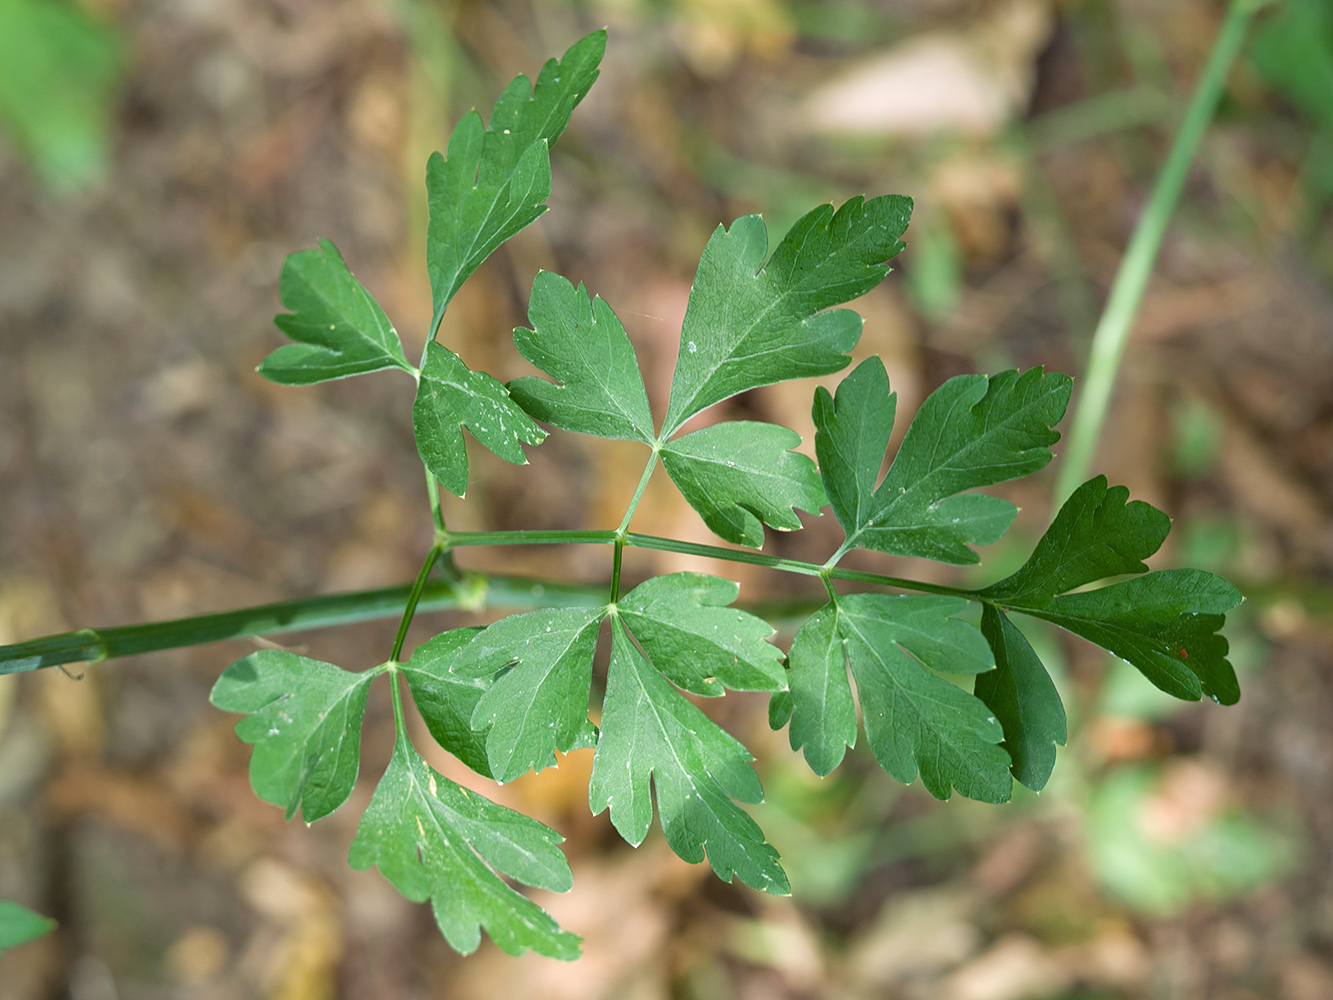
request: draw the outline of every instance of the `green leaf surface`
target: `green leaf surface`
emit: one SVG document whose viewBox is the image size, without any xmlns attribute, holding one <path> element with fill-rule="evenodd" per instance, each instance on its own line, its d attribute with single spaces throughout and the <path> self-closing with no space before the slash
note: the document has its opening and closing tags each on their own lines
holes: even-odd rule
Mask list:
<svg viewBox="0 0 1333 1000">
<path fill-rule="evenodd" d="M 7 950 L 40 938 L 56 928 L 56 921 L 9 900 L 0 900 L 0 954 Z"/>
<path fill-rule="evenodd" d="M 1181 699 L 1196 700 L 1205 695 L 1229 706 L 1240 699 L 1238 680 L 1227 658 L 1228 641 L 1216 632 L 1224 623 L 1226 613 L 1244 600 L 1239 591 L 1223 578 L 1200 570 L 1171 570 L 1157 572 L 1095 590 L 1058 596 L 1043 608 L 1019 610 L 1058 625 L 1097 644 L 1134 665 L 1158 688 Z"/>
<path fill-rule="evenodd" d="M 534 281 L 528 314 L 532 329 L 518 327 L 514 332 L 515 346 L 528 361 L 560 381 L 560 385 L 538 377 L 522 377 L 508 384 L 510 394 L 532 417 L 563 429 L 615 439 L 636 440 L 651 445 L 654 440 L 653 422 L 643 379 L 633 347 L 616 315 L 600 296 L 591 300 L 582 283 L 576 289 L 567 279 L 548 271 L 540 271 Z"/>
<path fill-rule="evenodd" d="M 261 363 L 257 371 L 268 380 L 285 385 L 305 385 L 395 367 L 415 373 L 405 357 L 398 334 L 377 302 L 351 273 L 335 245 L 330 240 L 320 240 L 319 249 L 290 254 L 284 262 L 280 282 L 281 303 L 292 311 L 275 317 L 275 325 L 297 343 L 279 347 Z"/>
<path fill-rule="evenodd" d="M 504 385 L 485 372 L 473 372 L 452 352 L 435 342 L 430 342 L 413 410 L 413 422 L 419 454 L 426 467 L 454 495 L 464 497 L 468 483 L 468 458 L 461 428 L 465 426 L 479 442 L 501 458 L 514 464 L 527 464 L 521 444 L 537 445 L 547 436 L 510 397 Z"/>
<path fill-rule="evenodd" d="M 794 508 L 817 514 L 827 501 L 815 465 L 808 457 L 789 450 L 801 443 L 797 433 L 777 425 L 745 421 L 731 421 L 706 427 L 666 444 L 661 453 L 663 464 L 686 500 L 697 510 L 710 529 L 728 541 L 760 549 L 764 543 L 763 523 L 785 531 L 802 527 Z"/>
<path fill-rule="evenodd" d="M 932 795 L 945 800 L 953 787 L 966 797 L 993 803 L 1007 801 L 1011 793 L 1010 758 L 998 745 L 1004 738 L 1002 727 L 985 704 L 932 672 L 979 673 L 993 666 L 993 656 L 982 635 L 972 626 L 951 617 L 967 607 L 962 598 L 859 594 L 839 599 L 838 624 L 856 682 L 869 746 L 881 765 L 898 780 L 908 784 L 920 773 L 923 785 Z M 798 697 L 795 711 L 803 709 Z"/>
<path fill-rule="evenodd" d="M 774 691 L 786 686 L 781 650 L 767 640 L 775 633 L 765 620 L 727 606 L 738 597 L 739 585 L 732 581 L 708 575 L 684 572 L 651 578 L 620 599 L 617 606 L 626 625 L 647 656 L 669 680 L 687 691 L 704 696 L 721 696 L 726 688 L 750 691 Z"/>
<path fill-rule="evenodd" d="M 524 74 L 509 83 L 496 104 L 488 127 L 474 109 L 459 122 L 449 140 L 446 158 L 435 152 L 428 161 L 426 182 L 430 214 L 427 235 L 427 266 L 433 294 L 432 338 L 451 299 L 470 274 L 502 243 L 544 214 L 552 177 L 548 149 L 563 133 L 572 113 L 597 78 L 606 42 L 605 30 L 599 30 L 574 43 L 559 61 L 551 58 L 542 69 L 534 88 Z"/>
<path fill-rule="evenodd" d="M 789 739 L 793 750 L 802 750 L 811 769 L 820 776 L 827 775 L 841 763 L 848 747 L 855 746 L 857 734 L 856 712 L 849 680 L 844 640 L 839 630 L 837 609 L 829 603 L 817 611 L 797 630 L 788 655 L 788 679 L 791 705 L 770 706 L 770 723 L 776 730 L 790 717 Z"/>
<path fill-rule="evenodd" d="M 436 636 L 416 648 L 409 661 L 399 668 L 408 681 L 412 697 L 432 736 L 438 744 L 479 774 L 494 778 L 489 763 L 484 734 L 471 730 L 471 720 L 477 704 L 487 689 L 491 677 L 462 677 L 452 672 L 451 668 L 459 653 L 482 630 L 479 626 L 449 630 Z"/>
<path fill-rule="evenodd" d="M 430 900 L 438 927 L 451 946 L 465 955 L 478 948 L 482 927 L 505 952 L 516 955 L 530 949 L 547 956 L 569 960 L 579 957 L 578 937 L 562 930 L 546 912 L 501 879 L 501 875 L 538 888 L 565 891 L 572 885 L 572 874 L 558 845 L 563 838 L 550 828 L 459 786 L 432 769 L 400 735 L 390 763 L 360 821 L 348 858 L 353 868 L 363 870 L 375 865 L 404 896 L 415 902 Z"/>
<path fill-rule="evenodd" d="M 1048 673 L 1026 638 L 1004 613 L 992 605 L 984 604 L 980 630 L 993 651 L 997 669 L 977 676 L 974 695 L 990 709 L 1003 727 L 1005 739 L 1002 745 L 1012 759 L 1011 774 L 1025 786 L 1039 792 L 1047 783 L 1056 759 L 1055 743 L 1064 746 L 1067 738 L 1066 718 L 1060 697 Z"/>
<path fill-rule="evenodd" d="M 450 670 L 459 676 L 492 679 L 470 718 L 472 729 L 487 732 L 486 749 L 491 775 L 499 781 L 510 781 L 533 769 L 539 771 L 556 763 L 554 752 L 592 745 L 592 727 L 587 717 L 591 670 L 599 623 L 606 613 L 603 607 L 546 609 L 508 616 L 487 627 L 460 650 Z"/>
<path fill-rule="evenodd" d="M 904 248 L 900 238 L 909 224 L 912 201 L 892 194 L 871 199 L 852 198 L 835 212 L 832 205 L 821 205 L 796 222 L 767 261 L 768 233 L 761 216 L 746 216 L 735 221 L 729 229 L 719 226 L 704 250 L 690 295 L 662 438 L 667 439 L 694 414 L 739 392 L 784 380 L 830 373 L 844 368 L 861 332 L 862 318 L 849 310 L 823 311 L 866 293 L 888 275 L 887 261 Z"/>
<path fill-rule="evenodd" d="M 611 820 L 624 839 L 636 846 L 645 839 L 652 816 L 652 788 L 667 842 L 680 857 L 695 864 L 706 857 L 719 877 L 728 882 L 735 877 L 754 888 L 780 894 L 791 891 L 775 849 L 765 842 L 762 830 L 734 800 L 753 803 L 762 802 L 762 790 L 748 751 L 681 694 L 638 650 L 618 620 L 613 625 L 612 653 L 600 725 L 601 730 L 589 788 L 589 803 L 594 816 L 609 808 Z"/>
<path fill-rule="evenodd" d="M 1158 550 L 1170 530 L 1170 518 L 1144 501 L 1127 502 L 1130 491 L 1122 486 L 1108 489 L 1106 476 L 1098 476 L 1082 485 L 1070 496 L 1024 566 L 1018 572 L 981 592 L 985 596 L 1013 606 L 1043 607 L 1057 595 L 1110 576 L 1147 572 L 1143 560 Z"/>
<path fill-rule="evenodd" d="M 304 820 L 309 824 L 336 810 L 349 796 L 358 776 L 361 729 L 368 689 L 379 670 L 351 673 L 329 663 L 303 657 L 288 651 L 267 649 L 256 652 L 230 665 L 214 685 L 209 700 L 220 710 L 247 714 L 235 727 L 240 740 L 254 745 L 250 766 L 251 781 L 256 794 L 265 801 L 284 807 L 289 820 L 300 806 Z"/>
<path fill-rule="evenodd" d="M 1068 376 L 1035 368 L 1022 374 L 1010 370 L 994 376 L 968 375 L 951 378 L 927 398 L 907 432 L 890 469 L 871 499 L 865 524 L 848 537 L 854 546 L 900 555 L 919 556 L 955 564 L 977 563 L 980 559 L 970 545 L 992 543 L 1006 531 L 1017 510 L 1011 503 L 982 494 L 960 494 L 964 491 L 1031 474 L 1046 465 L 1052 456 L 1048 447 L 1060 438 L 1052 428 L 1062 417 L 1069 400 L 1072 382 Z M 848 398 L 848 421 L 860 420 L 856 410 L 876 405 L 864 391 Z M 853 483 L 842 482 L 837 489 L 844 494 L 867 479 L 867 457 L 861 453 L 862 471 Z"/>
<path fill-rule="evenodd" d="M 816 388 L 812 414 L 816 429 L 815 444 L 821 478 L 833 512 L 850 538 L 867 526 L 874 508 L 874 492 L 895 420 L 896 393 L 890 392 L 888 376 L 880 357 L 874 356 L 863 362 L 838 384 L 836 398 L 822 387 Z"/>
</svg>

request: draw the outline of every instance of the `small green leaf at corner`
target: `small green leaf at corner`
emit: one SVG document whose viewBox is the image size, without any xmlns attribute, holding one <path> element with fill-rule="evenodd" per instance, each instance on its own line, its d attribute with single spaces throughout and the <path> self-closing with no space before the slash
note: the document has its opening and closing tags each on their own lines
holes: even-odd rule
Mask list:
<svg viewBox="0 0 1333 1000">
<path fill-rule="evenodd" d="M 56 928 L 56 921 L 9 900 L 0 900 L 0 956 L 6 950 L 17 947 L 44 936 Z"/>
<path fill-rule="evenodd" d="M 735 801 L 762 802 L 762 790 L 748 751 L 681 694 L 635 647 L 622 623 L 613 624 L 612 653 L 601 720 L 601 731 L 589 786 L 589 803 L 594 816 L 608 809 L 613 826 L 634 847 L 643 842 L 652 819 L 654 788 L 659 815 L 668 844 L 681 858 L 694 864 L 706 859 L 724 882 L 737 878 L 753 888 L 784 895 L 791 891 L 775 849 L 765 841 L 761 828 Z"/>
<path fill-rule="evenodd" d="M 558 845 L 563 838 L 550 828 L 465 789 L 435 772 L 401 736 L 389 765 L 361 819 L 348 857 L 352 867 L 362 871 L 374 865 L 408 900 L 431 903 L 437 925 L 452 948 L 466 955 L 478 948 L 482 927 L 507 954 L 516 955 L 530 949 L 553 958 L 572 960 L 579 956 L 579 937 L 561 929 L 547 913 L 504 881 L 501 875 L 537 888 L 566 892 L 572 884 L 572 873 Z"/>
<path fill-rule="evenodd" d="M 210 700 L 219 709 L 248 715 L 235 725 L 238 738 L 254 745 L 250 767 L 251 782 L 259 798 L 284 808 L 289 819 L 300 806 L 304 820 L 309 824 L 336 810 L 350 795 L 358 774 L 361 730 L 369 685 L 380 671 L 351 673 L 336 666 L 282 650 L 261 650 L 234 663 L 224 671 L 212 689 Z"/>
<path fill-rule="evenodd" d="M 278 315 L 274 322 L 279 329 L 297 343 L 278 348 L 260 364 L 259 373 L 268 380 L 285 385 L 305 385 L 395 367 L 414 373 L 415 369 L 406 361 L 398 334 L 377 302 L 351 273 L 335 245 L 329 240 L 320 240 L 319 249 L 302 251 L 289 255 L 283 265 L 280 283 L 281 301 L 292 312 Z"/>
<path fill-rule="evenodd" d="M 521 444 L 537 445 L 546 438 L 546 433 L 511 399 L 504 385 L 485 372 L 473 372 L 452 352 L 435 342 L 430 342 L 413 410 L 413 422 L 419 454 L 424 464 L 449 491 L 460 498 L 467 492 L 469 468 L 466 447 L 461 428 L 466 427 L 478 441 L 502 459 L 514 464 L 528 463 Z"/>
<path fill-rule="evenodd" d="M 728 606 L 738 597 L 739 586 L 732 581 L 702 574 L 683 572 L 651 578 L 620 599 L 617 604 L 620 616 L 648 657 L 667 678 L 685 690 L 705 696 L 721 696 L 725 690 L 772 691 L 786 686 L 781 650 L 768 641 L 775 631 L 763 619 Z"/>
<path fill-rule="evenodd" d="M 435 152 L 428 161 L 426 182 L 430 213 L 427 236 L 427 266 L 433 294 L 432 338 L 448 305 L 465 280 L 500 245 L 545 213 L 551 178 L 548 149 L 561 136 L 573 112 L 597 78 L 606 42 L 606 30 L 597 30 L 572 45 L 560 60 L 550 59 L 543 67 L 534 87 L 524 74 L 512 80 L 496 103 L 489 126 L 484 126 L 480 114 L 472 110 L 459 122 L 448 142 L 447 158 Z"/>
<path fill-rule="evenodd" d="M 745 421 L 733 421 L 709 426 L 666 444 L 661 453 L 663 464 L 686 500 L 696 509 L 710 529 L 730 542 L 760 549 L 764 542 L 763 523 L 784 531 L 802 527 L 795 508 L 816 514 L 827 503 L 817 470 L 810 458 L 790 450 L 801 443 L 797 433 L 777 425 Z"/>
<path fill-rule="evenodd" d="M 538 377 L 522 377 L 508 384 L 510 395 L 534 418 L 569 431 L 625 440 L 635 440 L 651 445 L 654 441 L 654 428 L 648 398 L 634 349 L 617 316 L 600 296 L 590 300 L 582 283 L 576 289 L 565 277 L 541 270 L 534 281 L 529 308 L 530 329 L 519 327 L 514 332 L 515 345 L 526 360 L 560 381 L 560 385 Z"/>
<path fill-rule="evenodd" d="M 851 310 L 829 309 L 870 291 L 889 273 L 887 262 L 905 247 L 900 238 L 910 221 L 912 201 L 896 194 L 867 199 L 856 196 L 835 211 L 832 205 L 820 205 L 795 223 L 766 262 L 769 235 L 761 216 L 738 218 L 729 229 L 719 225 L 702 254 L 682 329 L 663 438 L 673 435 L 692 415 L 739 392 L 785 380 L 832 373 L 845 367 L 861 333 L 861 318 Z"/>
<path fill-rule="evenodd" d="M 973 693 L 996 715 L 1006 735 L 1003 746 L 1012 759 L 1011 774 L 1033 792 L 1044 789 L 1053 769 L 1056 757 L 1055 744 L 1065 745 L 1067 736 L 1065 712 L 1058 692 L 1048 673 L 1026 638 L 1001 611 L 987 603 L 983 608 L 981 631 L 994 653 L 996 669 L 978 676 Z"/>
</svg>

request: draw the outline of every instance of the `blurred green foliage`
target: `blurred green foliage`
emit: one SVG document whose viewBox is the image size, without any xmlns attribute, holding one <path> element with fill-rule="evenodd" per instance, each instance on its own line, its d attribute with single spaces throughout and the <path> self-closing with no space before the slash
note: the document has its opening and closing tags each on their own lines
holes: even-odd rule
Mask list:
<svg viewBox="0 0 1333 1000">
<path fill-rule="evenodd" d="M 1164 917 L 1180 912 L 1195 900 L 1225 900 L 1262 886 L 1292 870 L 1297 855 L 1293 837 L 1224 805 L 1210 811 L 1197 800 L 1210 795 L 1203 779 L 1175 777 L 1153 768 L 1135 766 L 1113 770 L 1096 786 L 1087 821 L 1089 859 L 1099 880 L 1113 894 L 1144 913 Z"/>
<path fill-rule="evenodd" d="M 115 27 L 93 17 L 82 6 L 57 0 L 0 0 L 0 125 L 48 186 L 57 191 L 75 190 L 99 179 L 107 166 L 110 130 L 124 63 L 122 39 Z"/>
<path fill-rule="evenodd" d="M 1333 5 L 1326 0 L 1291 0 L 1257 31 L 1250 43 L 1249 56 L 1256 69 L 1277 92 L 1314 122 L 1315 128 L 1302 170 L 1301 185 L 1304 193 L 1306 218 L 1300 227 L 1308 230 L 1333 195 Z"/>
</svg>

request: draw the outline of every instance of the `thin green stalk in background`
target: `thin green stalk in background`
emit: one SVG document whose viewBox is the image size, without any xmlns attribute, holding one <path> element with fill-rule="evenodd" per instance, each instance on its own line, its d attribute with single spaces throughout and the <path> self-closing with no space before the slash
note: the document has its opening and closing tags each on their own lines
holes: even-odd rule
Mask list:
<svg viewBox="0 0 1333 1000">
<path fill-rule="evenodd" d="M 1186 113 L 1147 205 L 1127 248 L 1093 338 L 1088 368 L 1082 382 L 1073 423 L 1056 488 L 1057 507 L 1086 479 L 1101 433 L 1127 343 L 1166 231 L 1202 139 L 1212 121 L 1228 74 L 1244 43 L 1253 14 L 1267 0 L 1232 0 Z"/>
</svg>

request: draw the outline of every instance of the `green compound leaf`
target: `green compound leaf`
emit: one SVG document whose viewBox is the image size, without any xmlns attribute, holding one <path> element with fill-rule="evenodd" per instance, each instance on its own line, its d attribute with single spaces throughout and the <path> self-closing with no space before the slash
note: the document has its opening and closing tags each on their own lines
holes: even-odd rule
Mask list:
<svg viewBox="0 0 1333 1000">
<path fill-rule="evenodd" d="M 996 670 L 979 675 L 973 693 L 995 714 L 1005 733 L 1004 748 L 1012 759 L 1011 774 L 1032 791 L 1040 791 L 1047 783 L 1056 759 L 1055 744 L 1065 745 L 1067 736 L 1066 719 L 1061 699 L 1047 671 L 1021 631 L 1015 627 L 1005 614 L 992 605 L 984 604 L 980 630 L 994 653 Z"/>
<path fill-rule="evenodd" d="M 748 750 L 695 707 L 642 656 L 619 620 L 613 624 L 612 653 L 601 720 L 601 730 L 589 788 L 590 809 L 596 815 L 609 808 L 611 821 L 625 840 L 636 847 L 644 840 L 653 815 L 650 787 L 655 788 L 658 811 L 668 844 L 682 858 L 696 864 L 706 856 L 717 875 L 727 882 L 738 876 L 746 885 L 777 894 L 789 894 L 789 885 L 774 848 L 765 842 L 762 830 L 734 801 L 762 802 L 762 791 Z"/>
<path fill-rule="evenodd" d="M 358 776 L 360 736 L 368 689 L 379 670 L 351 673 L 336 666 L 281 650 L 260 650 L 232 664 L 224 671 L 212 689 L 210 701 L 221 710 L 248 714 L 236 726 L 236 733 L 243 742 L 254 744 L 250 767 L 251 782 L 258 797 L 285 808 L 289 820 L 300 806 L 304 820 L 309 824 L 336 810 L 349 796 Z"/>
<path fill-rule="evenodd" d="M 859 341 L 862 319 L 849 309 L 820 312 L 867 293 L 889 273 L 886 262 L 904 248 L 901 238 L 910 220 L 912 200 L 895 194 L 872 199 L 852 198 L 836 211 L 828 204 L 815 208 L 792 227 L 767 262 L 768 234 L 761 216 L 746 216 L 735 221 L 729 230 L 719 225 L 702 254 L 683 325 L 675 373 L 662 438 L 667 439 L 694 414 L 739 392 L 780 381 L 835 372 L 849 363 L 846 354 Z"/>
<path fill-rule="evenodd" d="M 617 605 L 620 615 L 642 649 L 663 674 L 676 685 L 692 693 L 707 696 L 721 696 L 726 688 L 751 691 L 775 691 L 786 685 L 781 650 L 768 641 L 775 631 L 762 619 L 729 607 L 739 594 L 739 585 L 729 580 L 701 574 L 684 572 L 654 577 L 621 598 Z"/>
<path fill-rule="evenodd" d="M 812 415 L 816 428 L 815 444 L 821 478 L 832 509 L 848 536 L 852 537 L 866 527 L 875 505 L 874 490 L 892 431 L 895 417 L 896 393 L 891 393 L 887 374 L 880 357 L 874 356 L 863 362 L 838 385 L 836 399 L 822 386 L 816 389 Z"/>
<path fill-rule="evenodd" d="M 432 770 L 403 737 L 398 738 L 390 764 L 361 819 L 348 856 L 351 866 L 361 871 L 375 865 L 404 896 L 415 902 L 430 900 L 438 927 L 451 946 L 464 955 L 478 948 L 482 926 L 505 952 L 516 955 L 529 949 L 554 958 L 573 960 L 579 956 L 579 937 L 562 930 L 544 910 L 509 886 L 501 875 L 538 888 L 565 891 L 572 885 L 572 874 L 558 845 L 563 838 L 550 828 L 465 789 Z"/>
<path fill-rule="evenodd" d="M 857 734 L 856 712 L 848 676 L 844 641 L 839 631 L 836 608 L 826 605 L 813 614 L 797 631 L 788 654 L 789 699 L 775 697 L 770 704 L 770 724 L 775 731 L 790 719 L 789 739 L 793 750 L 802 750 L 811 769 L 822 777 L 834 770 L 843 760 L 847 748 L 855 745 Z"/>
<path fill-rule="evenodd" d="M 522 357 L 560 381 L 559 385 L 538 377 L 523 377 L 508 384 L 510 395 L 534 418 L 566 430 L 616 439 L 635 440 L 651 445 L 654 441 L 653 423 L 645 386 L 633 348 L 618 318 L 601 297 L 591 299 L 582 283 L 576 289 L 565 277 L 541 270 L 534 281 L 528 313 L 532 329 L 516 328 L 513 339 Z"/>
<path fill-rule="evenodd" d="M 474 730 L 487 732 L 486 749 L 491 776 L 500 781 L 510 781 L 533 769 L 539 771 L 556 763 L 554 752 L 592 746 L 595 741 L 588 713 L 591 668 L 599 624 L 606 609 L 596 608 L 545 609 L 509 616 L 487 627 L 458 652 L 450 670 L 458 676 L 489 679 L 489 686 L 476 705 L 470 721 Z"/>
<path fill-rule="evenodd" d="M 1203 694 L 1227 706 L 1238 702 L 1240 694 L 1236 674 L 1227 659 L 1228 641 L 1216 632 L 1225 622 L 1225 614 L 1244 600 L 1238 589 L 1221 577 L 1200 570 L 1171 570 L 1158 572 L 1091 591 L 1058 596 L 1041 609 L 1018 609 L 1056 624 L 1099 645 L 1135 666 L 1158 688 L 1182 699 L 1199 700 Z"/>
<path fill-rule="evenodd" d="M 413 410 L 413 422 L 418 449 L 422 462 L 450 492 L 459 497 L 465 496 L 468 483 L 468 459 L 461 427 L 466 426 L 476 439 L 499 457 L 514 464 L 528 463 L 520 443 L 537 445 L 547 436 L 510 397 L 504 385 L 486 373 L 472 371 L 452 352 L 435 342 L 430 342 Z"/>
<path fill-rule="evenodd" d="M 907 432 L 890 469 L 868 504 L 858 491 L 877 474 L 879 461 L 870 458 L 874 424 L 885 405 L 870 392 L 880 381 L 872 369 L 844 402 L 838 401 L 830 424 L 828 406 L 817 397 L 814 415 L 829 443 L 824 450 L 837 449 L 858 466 L 851 476 L 845 463 L 831 466 L 832 490 L 839 493 L 844 510 L 857 512 L 847 539 L 849 546 L 958 564 L 976 563 L 980 559 L 970 545 L 994 543 L 1009 527 L 1017 510 L 1009 501 L 963 491 L 1027 475 L 1047 465 L 1059 434 L 1050 428 L 1062 418 L 1072 389 L 1070 377 L 1036 368 L 1022 374 L 1011 370 L 994 376 L 968 375 L 950 379 L 927 398 Z"/>
<path fill-rule="evenodd" d="M 430 214 L 427 235 L 427 265 L 434 301 L 431 337 L 438 328 L 446 307 L 466 279 L 493 251 L 544 213 L 552 182 L 548 149 L 562 134 L 574 109 L 597 78 L 606 42 L 606 31 L 598 30 L 571 46 L 559 62 L 552 58 L 543 66 L 534 90 L 525 74 L 514 78 L 497 101 L 488 128 L 475 109 L 464 116 L 449 139 L 446 159 L 435 152 L 428 161 L 426 182 Z"/>
<path fill-rule="evenodd" d="M 778 425 L 744 421 L 733 421 L 705 427 L 667 444 L 661 453 L 663 464 L 686 500 L 701 516 L 710 529 L 728 541 L 760 549 L 765 541 L 761 522 L 782 530 L 800 529 L 801 523 L 793 508 L 816 513 L 827 503 L 817 470 L 810 458 L 790 450 L 801 443 L 798 434 Z"/>
<path fill-rule="evenodd" d="M 479 626 L 455 629 L 439 634 L 416 648 L 409 661 L 399 668 L 408 681 L 412 697 L 432 736 L 438 744 L 479 774 L 492 778 L 484 734 L 472 731 L 471 720 L 478 703 L 488 687 L 490 677 L 460 677 L 450 670 L 458 654 L 482 630 Z"/>
<path fill-rule="evenodd" d="M 1026 563 L 1018 572 L 980 593 L 1010 606 L 1044 607 L 1057 595 L 1110 576 L 1147 572 L 1147 567 L 1142 561 L 1159 549 L 1170 530 L 1170 517 L 1143 501 L 1128 502 L 1129 489 L 1120 486 L 1108 489 L 1106 476 L 1098 476 L 1079 487 L 1068 499 Z"/>
<path fill-rule="evenodd" d="M 395 367 L 415 373 L 416 369 L 406 361 L 398 334 L 377 302 L 351 273 L 335 245 L 330 240 L 320 240 L 319 249 L 290 254 L 284 262 L 280 282 L 281 303 L 292 312 L 278 315 L 273 322 L 282 332 L 299 343 L 282 346 L 270 354 L 258 367 L 259 374 L 273 382 L 289 385 L 305 385 Z"/>
<path fill-rule="evenodd" d="M 0 900 L 0 955 L 7 950 L 40 938 L 56 928 L 56 921 L 9 900 Z"/>
<path fill-rule="evenodd" d="M 836 627 L 857 685 L 868 742 L 879 763 L 896 779 L 909 784 L 920 774 L 924 787 L 937 798 L 948 798 L 953 787 L 967 797 L 988 802 L 1006 802 L 1010 794 L 1009 756 L 997 745 L 1005 735 L 991 712 L 978 700 L 931 671 L 978 674 L 993 667 L 992 653 L 978 630 L 952 617 L 967 606 L 963 598 L 860 594 L 838 599 Z M 811 766 L 823 774 L 835 766 L 856 735 L 847 722 L 846 671 L 840 669 L 826 619 L 834 616 L 827 605 L 811 620 L 807 654 L 800 650 L 790 660 L 790 683 L 793 696 L 792 737 L 794 749 L 814 732 Z"/>
</svg>

